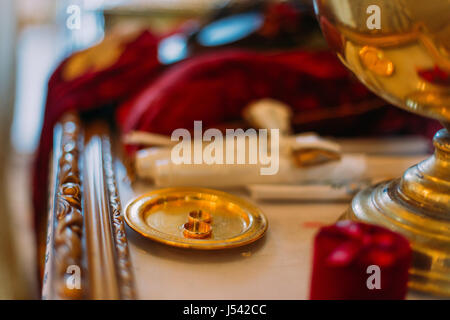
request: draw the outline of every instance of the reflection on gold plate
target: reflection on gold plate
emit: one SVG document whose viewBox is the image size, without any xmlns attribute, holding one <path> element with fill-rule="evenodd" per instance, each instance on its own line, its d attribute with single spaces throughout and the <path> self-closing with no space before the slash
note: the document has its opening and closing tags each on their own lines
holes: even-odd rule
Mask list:
<svg viewBox="0 0 450 320">
<path fill-rule="evenodd" d="M 261 238 L 267 229 L 268 225 L 267 218 L 257 207 L 242 199 L 224 192 L 209 189 L 199 188 L 181 187 L 183 188 L 168 188 L 147 193 L 133 200 L 127 205 L 124 216 L 127 223 L 131 228 L 145 237 L 168 245 L 185 248 L 208 250 L 231 248 L 249 244 Z M 212 232 L 208 238 L 200 239 L 185 237 L 184 230 L 189 218 L 189 213 L 200 210 L 211 214 L 211 222 Z"/>
</svg>

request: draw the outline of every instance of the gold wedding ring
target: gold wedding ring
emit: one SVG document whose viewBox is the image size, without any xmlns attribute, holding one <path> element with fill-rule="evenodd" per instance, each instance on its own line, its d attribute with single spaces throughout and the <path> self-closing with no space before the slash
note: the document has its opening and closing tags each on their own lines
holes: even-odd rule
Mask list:
<svg viewBox="0 0 450 320">
<path fill-rule="evenodd" d="M 209 212 L 202 210 L 194 210 L 189 213 L 188 220 L 189 223 L 193 223 L 197 221 L 205 222 L 210 224 L 212 221 L 211 215 Z"/>
<path fill-rule="evenodd" d="M 210 237 L 212 232 L 211 221 L 212 221 L 210 213 L 202 210 L 194 210 L 189 213 L 188 218 L 188 222 L 183 225 L 184 229 L 183 231 L 183 235 L 188 238 L 202 239 Z"/>
</svg>

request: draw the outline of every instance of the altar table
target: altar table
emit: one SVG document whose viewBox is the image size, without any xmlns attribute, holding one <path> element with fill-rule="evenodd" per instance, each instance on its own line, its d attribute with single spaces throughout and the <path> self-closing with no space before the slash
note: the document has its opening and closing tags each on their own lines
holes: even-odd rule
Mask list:
<svg viewBox="0 0 450 320">
<path fill-rule="evenodd" d="M 137 297 L 143 299 L 308 299 L 311 272 L 312 248 L 314 236 L 320 226 L 334 223 L 349 206 L 348 202 L 337 202 L 321 203 L 302 202 L 252 201 L 244 190 L 224 190 L 247 199 L 257 205 L 267 215 L 269 227 L 265 237 L 253 244 L 238 248 L 215 251 L 199 251 L 170 247 L 144 238 L 129 228 L 126 229 L 136 283 Z M 427 156 L 368 156 L 369 170 L 377 170 L 376 174 L 388 177 L 407 168 Z M 152 190 L 151 184 L 139 182 L 130 185 L 125 177 L 126 171 L 118 159 L 116 163 L 117 176 L 122 203 L 125 204 L 135 196 Z M 410 293 L 409 298 L 420 297 L 418 293 Z"/>
</svg>

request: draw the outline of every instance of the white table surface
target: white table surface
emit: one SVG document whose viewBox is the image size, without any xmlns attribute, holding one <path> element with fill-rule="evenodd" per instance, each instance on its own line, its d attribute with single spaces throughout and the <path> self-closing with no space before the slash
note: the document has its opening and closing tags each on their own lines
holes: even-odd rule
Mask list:
<svg viewBox="0 0 450 320">
<path fill-rule="evenodd" d="M 136 281 L 138 298 L 143 299 L 308 299 L 310 280 L 313 238 L 321 224 L 333 224 L 348 206 L 348 202 L 335 203 L 279 202 L 252 202 L 263 210 L 269 220 L 269 227 L 265 237 L 255 243 L 239 248 L 217 251 L 197 251 L 171 247 L 146 239 L 127 227 L 127 232 Z M 371 173 L 387 177 L 394 176 L 427 156 L 418 156 L 403 157 L 393 156 L 389 157 L 368 156 L 368 166 Z M 152 190 L 151 184 L 142 182 L 128 183 L 124 168 L 118 160 L 116 166 L 122 203 L 125 210 L 126 203 L 136 196 Z M 244 191 L 235 190 L 230 192 L 248 199 Z M 410 293 L 408 298 L 428 298 L 416 293 Z"/>
</svg>

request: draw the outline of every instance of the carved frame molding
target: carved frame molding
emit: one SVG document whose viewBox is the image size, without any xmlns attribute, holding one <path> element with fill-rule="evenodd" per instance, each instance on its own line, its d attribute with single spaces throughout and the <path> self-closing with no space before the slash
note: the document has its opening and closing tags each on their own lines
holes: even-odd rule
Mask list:
<svg viewBox="0 0 450 320">
<path fill-rule="evenodd" d="M 122 209 L 114 171 L 114 159 L 109 128 L 106 123 L 98 122 L 91 124 L 84 124 L 76 114 L 70 113 L 64 116 L 54 129 L 54 145 L 52 159 L 50 166 L 49 204 L 47 234 L 47 242 L 42 294 L 42 299 L 135 299 L 134 280 L 124 222 L 121 213 Z"/>
</svg>

